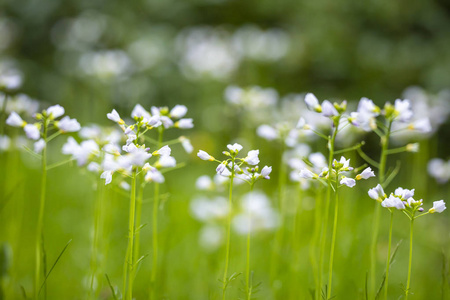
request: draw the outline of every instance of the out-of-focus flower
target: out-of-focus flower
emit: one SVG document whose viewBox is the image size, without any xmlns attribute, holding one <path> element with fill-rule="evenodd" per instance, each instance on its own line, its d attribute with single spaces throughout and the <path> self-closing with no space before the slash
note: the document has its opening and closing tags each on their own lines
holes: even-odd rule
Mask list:
<svg viewBox="0 0 450 300">
<path fill-rule="evenodd" d="M 429 209 L 429 213 L 433 213 L 437 212 L 438 213 L 442 213 L 446 208 L 444 200 L 440 200 L 438 201 L 434 201 L 433 203 L 433 207 Z"/>
</svg>

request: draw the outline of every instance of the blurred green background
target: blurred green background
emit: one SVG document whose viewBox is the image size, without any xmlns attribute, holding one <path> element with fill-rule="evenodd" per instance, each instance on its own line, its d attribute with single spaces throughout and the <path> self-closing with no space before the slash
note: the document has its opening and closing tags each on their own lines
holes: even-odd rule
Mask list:
<svg viewBox="0 0 450 300">
<path fill-rule="evenodd" d="M 314 92 L 319 99 L 357 100 L 364 95 L 379 105 L 403 97 L 406 87 L 419 86 L 425 90 L 416 93 L 432 99 L 438 98 L 440 105 L 449 105 L 450 59 L 450 5 L 445 1 L 321 1 L 251 1 L 203 0 L 104 1 L 94 0 L 62 1 L 48 0 L 14 1 L 2 0 L 0 4 L 0 73 L 13 67 L 22 73 L 23 84 L 19 91 L 42 102 L 42 108 L 58 103 L 65 107 L 67 113 L 85 125 L 92 123 L 111 125 L 105 114 L 115 108 L 126 117 L 137 102 L 145 107 L 183 104 L 189 107 L 188 117 L 194 118 L 195 128 L 183 133 L 191 138 L 196 151 L 201 148 L 218 157 L 227 143 L 237 140 L 247 147 L 260 148 L 262 164 L 274 165 L 273 180 L 259 186 L 274 198 L 279 174 L 280 146 L 255 137 L 255 127 L 260 124 L 289 119 L 294 125 L 299 116 L 295 110 L 289 110 L 287 95 Z M 218 281 L 222 268 L 222 251 L 206 252 L 198 244 L 198 232 L 202 225 L 191 217 L 189 200 L 199 193 L 194 187 L 196 178 L 202 174 L 214 175 L 214 167 L 175 148 L 177 161 L 187 161 L 187 167 L 170 173 L 162 192 L 171 194 L 161 207 L 160 230 L 162 249 L 160 284 L 160 299 L 216 299 L 220 293 Z M 96 178 L 73 165 L 49 172 L 48 199 L 45 220 L 46 250 L 49 262 L 55 259 L 68 240 L 74 240 L 48 280 L 48 299 L 86 299 L 90 254 Z M 0 240 L 3 244 L 2 271 L 6 285 L 19 300 L 22 287 L 31 296 L 34 260 L 33 244 L 40 176 L 38 164 L 26 152 L 0 152 L 1 173 Z M 369 251 L 368 233 L 371 229 L 373 204 L 366 194 L 367 189 L 376 185 L 374 180 L 346 193 L 347 197 L 343 203 L 335 270 L 336 299 L 364 299 L 364 287 Z M 417 222 L 413 281 L 414 299 L 437 299 L 448 297 L 449 215 L 448 211 L 443 213 Z M 256 296 L 261 299 L 309 299 L 309 290 L 313 285 L 307 258 L 314 203 L 300 215 L 305 225 L 300 231 L 304 238 L 299 249 L 302 264 L 299 270 L 281 275 L 275 286 L 270 286 L 268 257 L 264 248 L 274 240 L 271 232 L 258 235 L 254 243 L 254 270 L 262 289 Z M 419 197 L 429 204 L 448 195 L 449 184 L 439 185 L 427 175 L 426 166 L 429 159 L 435 157 L 449 158 L 450 123 L 445 119 L 440 121 L 433 136 L 412 139 L 421 141 L 422 153 L 401 155 L 402 169 L 393 186 L 415 187 Z M 109 250 L 105 269 L 115 285 L 120 285 L 127 230 L 127 199 L 110 188 L 107 192 L 109 202 L 106 237 Z M 228 85 L 272 87 L 278 91 L 279 104 L 269 110 L 270 118 L 254 122 L 249 112 L 226 103 L 224 93 Z M 399 217 L 394 230 L 394 242 L 404 239 L 392 272 L 392 300 L 397 298 L 406 279 L 408 223 Z M 148 288 L 150 261 L 145 261 L 136 281 L 136 299 L 145 299 Z M 231 270 L 241 272 L 244 261 L 244 238 L 235 236 Z M 387 215 L 384 216 L 380 237 L 379 276 L 381 279 L 386 248 Z M 60 138 L 51 148 L 50 162 L 61 161 L 60 147 L 66 138 Z M 374 158 L 379 154 L 378 140 L 370 134 L 366 150 Z M 143 253 L 150 251 L 151 230 L 149 225 L 142 231 Z M 238 299 L 242 285 L 239 278 L 230 292 L 229 299 Z M 108 288 L 102 277 L 101 300 L 110 297 Z M 290 182 L 288 198 L 296 197 L 296 186 Z M 150 223 L 151 205 L 144 205 L 144 215 Z M 280 262 L 280 269 L 289 269 L 291 261 L 287 258 Z M 238 187 L 237 196 L 246 193 L 246 187 Z M 15 135 L 19 132 L 7 127 L 6 134 Z M 326 147 L 319 143 L 314 148 L 324 151 Z M 180 132 L 167 135 L 167 139 L 178 136 Z M 394 167 L 396 157 L 388 162 Z M 150 185 L 145 193 L 152 194 Z"/>
</svg>

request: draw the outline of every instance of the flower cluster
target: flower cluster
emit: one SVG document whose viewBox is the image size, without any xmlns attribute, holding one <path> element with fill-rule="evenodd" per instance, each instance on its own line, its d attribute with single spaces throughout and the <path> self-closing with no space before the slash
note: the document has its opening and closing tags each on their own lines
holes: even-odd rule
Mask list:
<svg viewBox="0 0 450 300">
<path fill-rule="evenodd" d="M 381 203 L 381 207 L 382 206 L 389 209 L 393 208 L 404 211 L 410 219 L 414 219 L 416 212 L 423 212 L 424 210 L 422 206 L 423 204 L 423 200 L 417 200 L 413 199 L 415 190 L 414 189 L 410 190 L 399 187 L 392 193 L 388 196 L 386 195 L 382 186 L 379 184 L 374 188 L 373 188 L 368 191 L 369 197 Z M 428 210 L 425 214 L 438 212 L 439 213 L 443 212 L 446 208 L 444 200 L 433 201 L 433 207 Z"/>
</svg>

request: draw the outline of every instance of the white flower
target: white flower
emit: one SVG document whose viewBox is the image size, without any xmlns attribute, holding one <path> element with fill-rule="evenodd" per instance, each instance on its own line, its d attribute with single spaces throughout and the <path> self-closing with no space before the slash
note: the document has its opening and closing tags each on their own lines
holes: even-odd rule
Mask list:
<svg viewBox="0 0 450 300">
<path fill-rule="evenodd" d="M 368 191 L 368 195 L 373 199 L 381 202 L 384 197 L 385 199 L 386 195 L 381 185 L 379 184 L 374 188 L 373 188 Z"/>
<path fill-rule="evenodd" d="M 137 137 L 134 133 L 134 132 L 131 133 L 127 135 L 126 145 L 128 146 L 133 143 L 133 140 L 134 142 L 137 138 Z M 126 151 L 129 152 L 131 151 Z"/>
<path fill-rule="evenodd" d="M 262 170 L 261 171 L 261 176 L 266 179 L 270 179 L 270 177 L 269 176 L 272 171 L 272 167 L 270 166 L 264 166 Z"/>
<path fill-rule="evenodd" d="M 222 174 L 226 169 L 227 171 L 226 165 L 225 163 L 221 163 L 221 165 L 220 163 L 216 169 L 217 174 L 222 175 Z"/>
<path fill-rule="evenodd" d="M 171 148 L 167 145 L 164 146 L 158 150 L 153 152 L 153 155 L 158 156 L 170 156 L 171 154 Z"/>
<path fill-rule="evenodd" d="M 88 164 L 87 169 L 88 171 L 97 173 L 101 171 L 101 167 L 98 163 L 94 162 L 92 162 Z"/>
<path fill-rule="evenodd" d="M 138 149 L 136 145 L 133 143 L 127 143 L 127 144 L 122 146 L 122 150 L 128 153 L 131 153 L 137 150 Z"/>
<path fill-rule="evenodd" d="M 149 119 L 144 119 L 144 123 L 145 123 L 149 126 L 156 127 L 160 127 L 158 126 L 162 125 L 161 117 L 158 115 L 154 115 L 156 116 L 153 116 Z"/>
<path fill-rule="evenodd" d="M 151 116 L 150 113 L 145 110 L 140 104 L 136 104 L 132 111 L 131 116 L 134 118 L 142 118 L 148 120 L 152 117 Z M 114 121 L 117 122 L 119 121 Z"/>
<path fill-rule="evenodd" d="M 301 170 L 300 170 L 299 174 L 300 178 L 310 179 L 311 178 L 315 178 L 318 176 L 309 170 L 305 168 Z"/>
<path fill-rule="evenodd" d="M 275 140 L 279 136 L 277 130 L 274 128 L 268 125 L 262 125 L 257 128 L 257 135 L 269 141 Z"/>
<path fill-rule="evenodd" d="M 422 199 L 420 200 L 416 200 L 411 197 L 407 199 L 407 206 L 411 208 L 416 207 L 422 206 L 423 205 L 423 201 Z"/>
<path fill-rule="evenodd" d="M 429 174 L 436 179 L 439 183 L 443 183 L 447 182 L 450 178 L 450 162 L 447 162 L 439 158 L 434 158 L 429 161 L 427 168 Z"/>
<path fill-rule="evenodd" d="M 213 251 L 220 247 L 223 242 L 224 236 L 224 235 L 223 231 L 221 227 L 217 225 L 207 225 L 202 228 L 199 233 L 199 244 L 208 251 Z"/>
<path fill-rule="evenodd" d="M 145 177 L 145 181 L 149 182 L 164 183 L 165 179 L 163 175 L 155 168 L 152 167 L 147 173 Z"/>
<path fill-rule="evenodd" d="M 162 167 L 175 167 L 176 165 L 176 159 L 174 157 L 165 155 L 163 156 L 161 156 L 157 164 Z"/>
<path fill-rule="evenodd" d="M 342 171 L 349 171 L 353 170 L 353 167 L 350 167 L 350 159 L 346 160 L 344 156 L 341 156 L 339 163 L 341 165 L 342 165 L 339 170 Z M 333 166 L 336 167 L 337 163 L 338 163 L 336 159 L 333 162 Z"/>
<path fill-rule="evenodd" d="M 214 157 L 210 155 L 206 152 L 202 150 L 199 150 L 199 152 L 197 154 L 198 157 L 203 160 L 208 161 L 214 161 L 215 159 Z"/>
<path fill-rule="evenodd" d="M 395 196 L 391 194 L 390 196 L 383 201 L 382 201 L 381 205 L 386 208 L 392 208 L 394 207 L 398 209 L 399 210 L 405 209 L 405 206 L 402 200 Z"/>
<path fill-rule="evenodd" d="M 160 121 L 161 121 L 165 129 L 172 127 L 174 124 L 173 122 L 169 117 L 165 116 L 160 116 Z"/>
<path fill-rule="evenodd" d="M 446 208 L 444 200 L 440 200 L 438 201 L 434 201 L 433 203 L 433 207 L 429 209 L 429 213 L 435 213 L 435 212 L 439 213 L 443 212 Z"/>
<path fill-rule="evenodd" d="M 205 175 L 201 176 L 196 180 L 196 188 L 199 190 L 208 190 L 212 189 L 213 185 L 213 181 L 212 180 L 209 176 Z"/>
<path fill-rule="evenodd" d="M 363 171 L 362 173 L 357 175 L 356 178 L 356 180 L 367 179 L 371 177 L 375 177 L 375 175 L 371 168 L 369 167 L 364 170 Z"/>
<path fill-rule="evenodd" d="M 322 107 L 322 115 L 326 117 L 338 116 L 338 112 L 332 103 L 327 100 L 324 100 L 321 107 Z"/>
<path fill-rule="evenodd" d="M 179 139 L 181 142 L 181 144 L 185 151 L 189 154 L 193 152 L 194 148 L 191 143 L 189 139 L 183 136 L 182 135 Z"/>
<path fill-rule="evenodd" d="M 355 179 L 345 177 L 341 179 L 340 184 L 345 185 L 351 188 L 355 186 L 356 184 L 356 183 Z"/>
<path fill-rule="evenodd" d="M 179 119 L 185 116 L 188 110 L 186 106 L 182 105 L 175 105 L 170 112 L 170 117 L 173 118 Z"/>
<path fill-rule="evenodd" d="M 414 196 L 414 193 L 415 189 L 410 190 L 399 187 L 395 190 L 394 194 L 399 197 L 403 200 L 406 200 Z"/>
<path fill-rule="evenodd" d="M 299 129 L 307 129 L 310 127 L 306 124 L 306 120 L 302 117 L 301 116 L 297 123 L 296 128 Z"/>
<path fill-rule="evenodd" d="M 258 155 L 259 157 L 259 150 L 250 150 L 248 153 L 247 157 L 244 160 L 247 164 L 252 165 L 257 165 L 260 161 Z"/>
<path fill-rule="evenodd" d="M 421 119 L 414 122 L 408 126 L 409 129 L 424 133 L 428 133 L 432 131 L 432 129 L 430 121 L 428 118 L 423 118 L 425 119 Z"/>
<path fill-rule="evenodd" d="M 34 143 L 34 151 L 37 153 L 41 153 L 44 148 L 46 144 L 44 140 L 44 139 L 41 138 L 40 140 Z"/>
<path fill-rule="evenodd" d="M 420 143 L 410 143 L 406 145 L 406 151 L 408 152 L 412 152 L 416 153 L 419 152 L 420 145 L 418 144 Z"/>
<path fill-rule="evenodd" d="M 237 143 L 233 144 L 234 145 L 229 144 L 228 143 L 227 148 L 232 152 L 238 153 L 241 149 L 242 151 L 243 146 Z"/>
<path fill-rule="evenodd" d="M 55 124 L 62 132 L 75 132 L 79 131 L 81 127 L 77 120 L 75 119 L 70 119 L 70 117 L 66 116 L 65 117 Z"/>
<path fill-rule="evenodd" d="M 175 123 L 175 127 L 182 129 L 190 129 L 194 127 L 193 123 L 193 119 L 191 118 L 184 118 Z"/>
<path fill-rule="evenodd" d="M 373 102 L 373 101 L 365 97 L 362 97 L 359 102 L 358 105 L 357 111 L 360 113 L 365 113 L 374 116 L 378 116 L 379 114 L 379 109 Z"/>
<path fill-rule="evenodd" d="M 35 140 L 38 140 L 40 137 L 40 132 L 38 128 L 35 125 L 31 124 L 27 124 L 24 126 L 24 130 L 28 138 Z"/>
<path fill-rule="evenodd" d="M 61 116 L 65 113 L 65 111 L 63 107 L 59 105 L 55 105 L 50 107 L 46 110 L 48 115 L 50 118 L 51 119 L 55 119 L 60 117 Z"/>
<path fill-rule="evenodd" d="M 105 171 L 101 174 L 100 178 L 105 179 L 105 185 L 109 184 L 110 182 L 111 184 L 112 178 L 112 171 Z"/>
<path fill-rule="evenodd" d="M 411 105 L 410 101 L 405 99 L 405 100 L 404 100 L 399 99 L 395 100 L 395 109 L 398 114 L 398 117 L 399 121 L 403 122 L 407 122 L 412 118 L 413 114 L 413 113 L 411 109 Z"/>
<path fill-rule="evenodd" d="M 140 148 L 136 148 L 136 149 L 129 153 L 125 155 L 119 156 L 118 161 L 119 166 L 123 169 L 129 169 L 133 167 L 134 166 L 143 166 L 148 159 L 153 155 L 149 153 L 144 149 Z"/>
<path fill-rule="evenodd" d="M 314 167 L 320 170 L 325 167 L 327 166 L 326 160 L 325 156 L 321 153 L 319 152 L 315 152 L 317 153 L 311 153 L 308 158 L 308 160 L 312 163 Z"/>
<path fill-rule="evenodd" d="M 6 121 L 6 125 L 7 124 L 14 127 L 24 127 L 27 123 L 24 121 L 22 119 L 17 113 L 13 111 L 9 116 Z"/>
<path fill-rule="evenodd" d="M 125 123 L 124 122 L 121 118 L 117 111 L 114 109 L 113 108 L 112 112 L 107 114 L 107 118 L 121 125 Z"/>
<path fill-rule="evenodd" d="M 320 112 L 322 109 L 317 98 L 316 98 L 314 94 L 311 93 L 307 93 L 309 94 L 306 94 L 305 99 L 304 99 L 308 109 L 315 111 Z"/>
<path fill-rule="evenodd" d="M 129 191 L 131 188 L 130 184 L 129 184 L 125 181 L 121 181 L 123 182 L 120 182 L 119 186 L 123 189 L 127 191 Z"/>
</svg>

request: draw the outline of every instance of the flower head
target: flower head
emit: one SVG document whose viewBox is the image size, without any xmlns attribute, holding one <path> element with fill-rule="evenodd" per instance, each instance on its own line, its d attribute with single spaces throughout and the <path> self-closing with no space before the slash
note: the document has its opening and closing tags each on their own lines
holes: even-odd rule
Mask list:
<svg viewBox="0 0 450 300">
<path fill-rule="evenodd" d="M 27 123 L 24 121 L 22 119 L 17 113 L 13 111 L 9 116 L 6 121 L 6 125 L 7 124 L 14 127 L 24 127 Z"/>
<path fill-rule="evenodd" d="M 214 157 L 210 155 L 206 152 L 202 150 L 199 150 L 197 154 L 198 157 L 203 160 L 208 161 L 214 161 L 215 159 Z"/>
<path fill-rule="evenodd" d="M 63 107 L 59 105 L 55 105 L 50 107 L 46 110 L 46 111 L 50 119 L 54 119 L 58 118 L 63 115 L 64 115 L 65 111 Z"/>
<path fill-rule="evenodd" d="M 356 180 L 367 179 L 371 177 L 375 177 L 375 175 L 371 168 L 369 167 L 365 169 L 364 169 L 362 173 L 357 175 L 356 178 Z"/>
<path fill-rule="evenodd" d="M 391 194 L 391 195 L 382 202 L 381 205 L 386 208 L 398 208 L 396 209 L 401 210 L 405 209 L 405 205 L 402 200 L 395 196 Z"/>
<path fill-rule="evenodd" d="M 259 150 L 250 150 L 248 153 L 247 157 L 245 158 L 244 159 L 245 162 L 250 165 L 257 165 L 260 161 L 258 155 L 259 157 Z"/>
<path fill-rule="evenodd" d="M 433 203 L 433 207 L 429 209 L 429 213 L 435 213 L 435 212 L 439 213 L 443 212 L 446 208 L 444 200 L 440 200 L 438 201 L 434 201 Z"/>
<path fill-rule="evenodd" d="M 381 185 L 379 184 L 374 188 L 370 189 L 368 192 L 369 197 L 380 202 L 382 202 L 383 199 L 387 197 Z"/>
<path fill-rule="evenodd" d="M 33 140 L 37 140 L 39 139 L 41 135 L 40 136 L 40 131 L 38 127 L 36 125 L 32 124 L 27 124 L 24 126 L 24 130 L 28 138 L 32 139 Z"/>
<path fill-rule="evenodd" d="M 344 177 L 343 177 L 340 182 L 340 184 L 345 185 L 351 188 L 355 186 L 356 184 L 356 183 L 355 179 Z"/>
<path fill-rule="evenodd" d="M 56 127 L 57 127 L 63 132 L 76 132 L 80 130 L 82 128 L 76 119 L 70 119 L 70 117 L 66 116 L 57 122 L 55 122 Z"/>
</svg>

